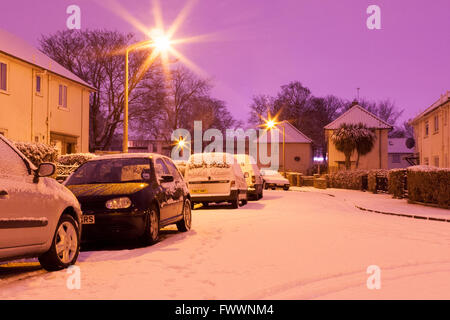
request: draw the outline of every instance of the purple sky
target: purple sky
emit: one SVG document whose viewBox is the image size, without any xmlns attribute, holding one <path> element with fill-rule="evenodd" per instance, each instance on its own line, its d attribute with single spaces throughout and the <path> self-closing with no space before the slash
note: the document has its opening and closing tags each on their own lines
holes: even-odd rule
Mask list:
<svg viewBox="0 0 450 320">
<path fill-rule="evenodd" d="M 187 44 L 177 47 L 180 51 L 204 70 L 215 82 L 214 96 L 225 101 L 235 116 L 247 120 L 252 94 L 276 94 L 280 86 L 294 80 L 299 80 L 317 96 L 332 94 L 349 99 L 355 98 L 357 86 L 361 88 L 361 96 L 371 99 L 392 98 L 399 107 L 406 109 L 404 119 L 412 117 L 435 101 L 441 94 L 450 89 L 450 0 L 281 0 L 273 1 L 257 0 L 199 0 L 177 34 L 177 38 L 215 32 L 215 41 Z M 80 5 L 82 12 L 82 28 L 100 28 L 115 29 L 125 32 L 133 31 L 142 36 L 133 26 L 93 0 L 16 0 L 2 2 L 0 27 L 18 35 L 35 45 L 40 35 L 66 28 L 66 7 L 71 4 Z M 151 0 L 120 0 L 133 16 L 149 27 L 154 25 Z M 185 5 L 187 0 L 162 0 L 161 4 L 165 23 L 169 25 Z M 382 15 L 382 30 L 368 30 L 366 26 L 366 8 L 371 4 L 380 5 Z"/>
</svg>

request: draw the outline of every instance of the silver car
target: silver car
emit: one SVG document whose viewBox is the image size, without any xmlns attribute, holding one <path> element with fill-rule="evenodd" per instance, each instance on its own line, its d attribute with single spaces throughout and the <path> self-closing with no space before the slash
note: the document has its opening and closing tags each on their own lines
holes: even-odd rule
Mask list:
<svg viewBox="0 0 450 320">
<path fill-rule="evenodd" d="M 0 261 L 3 261 L 27 257 L 38 257 L 41 264 L 46 270 L 54 271 L 66 268 L 75 263 L 80 250 L 81 218 L 81 210 L 78 201 L 70 191 L 53 179 L 48 177 L 53 175 L 55 171 L 55 165 L 50 163 L 43 163 L 37 168 L 18 150 L 0 134 Z"/>
</svg>

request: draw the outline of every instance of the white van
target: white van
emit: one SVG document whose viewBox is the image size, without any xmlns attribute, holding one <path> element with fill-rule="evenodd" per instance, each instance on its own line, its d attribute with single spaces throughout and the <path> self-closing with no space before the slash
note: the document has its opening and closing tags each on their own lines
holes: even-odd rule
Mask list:
<svg viewBox="0 0 450 320">
<path fill-rule="evenodd" d="M 207 205 L 212 202 L 218 203 L 225 202 L 231 203 L 233 208 L 238 208 L 239 204 L 245 205 L 247 202 L 247 185 L 244 174 L 236 158 L 231 154 L 214 152 L 212 153 L 193 154 L 188 161 L 185 174 L 185 180 L 188 184 L 189 191 L 191 195 L 191 200 L 193 204 L 200 203 Z"/>
<path fill-rule="evenodd" d="M 251 197 L 257 200 L 261 199 L 263 196 L 263 180 L 260 171 L 259 167 L 258 167 L 254 158 L 246 154 L 237 154 L 236 157 L 246 178 L 247 186 L 248 186 L 247 193 L 249 198 Z"/>
</svg>

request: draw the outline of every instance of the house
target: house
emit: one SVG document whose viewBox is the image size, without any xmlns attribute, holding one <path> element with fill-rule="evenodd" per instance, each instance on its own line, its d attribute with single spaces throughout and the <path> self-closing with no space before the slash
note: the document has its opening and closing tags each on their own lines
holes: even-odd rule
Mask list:
<svg viewBox="0 0 450 320">
<path fill-rule="evenodd" d="M 407 160 L 414 157 L 414 146 L 408 149 L 407 142 L 408 139 L 404 138 L 388 138 L 388 169 L 403 168 L 409 167 L 413 164 Z"/>
<path fill-rule="evenodd" d="M 0 29 L 0 133 L 14 141 L 47 143 L 55 145 L 62 154 L 89 151 L 89 97 L 94 88 L 41 52 L 21 39 L 5 31 Z"/>
<path fill-rule="evenodd" d="M 287 121 L 283 121 L 276 126 L 278 127 L 271 129 L 277 134 L 278 132 L 278 143 L 279 157 L 278 162 L 280 171 L 286 171 L 299 172 L 307 175 L 308 170 L 312 168 L 313 164 L 313 155 L 312 140 Z M 266 131 L 260 135 L 258 139 L 258 148 L 267 148 L 267 155 L 271 157 L 271 138 L 272 134 L 270 131 Z M 270 167 L 270 164 L 263 164 L 260 158 L 260 149 L 258 149 L 258 165 L 261 167 Z M 283 156 L 283 127 L 284 129 L 284 140 L 285 150 Z"/>
<path fill-rule="evenodd" d="M 413 127 L 416 146 L 415 150 L 419 159 L 420 164 L 446 168 L 450 167 L 449 157 L 450 149 L 450 127 L 449 123 L 450 119 L 450 91 L 447 91 L 446 94 L 442 95 L 439 99 L 424 111 L 414 118 L 410 123 Z"/>
<path fill-rule="evenodd" d="M 388 134 L 391 129 L 392 131 L 392 126 L 357 104 L 356 104 L 331 123 L 324 127 L 325 131 L 325 137 L 327 141 L 328 164 L 330 173 L 338 170 L 345 169 L 345 156 L 342 152 L 338 151 L 332 142 L 331 137 L 335 131 L 343 124 L 357 124 L 362 123 L 375 131 L 376 139 L 373 149 L 366 155 L 360 157 L 358 169 L 388 169 Z M 352 169 L 356 168 L 357 155 L 355 151 L 351 158 L 351 163 Z"/>
</svg>

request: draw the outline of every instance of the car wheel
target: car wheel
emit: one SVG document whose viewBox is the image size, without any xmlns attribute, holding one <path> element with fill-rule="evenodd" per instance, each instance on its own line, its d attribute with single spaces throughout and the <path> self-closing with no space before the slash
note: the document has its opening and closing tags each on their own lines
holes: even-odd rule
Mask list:
<svg viewBox="0 0 450 320">
<path fill-rule="evenodd" d="M 244 206 L 247 205 L 248 201 L 247 199 L 243 199 L 241 202 L 243 207 Z"/>
<path fill-rule="evenodd" d="M 237 194 L 235 199 L 231 201 L 232 208 L 235 209 L 239 208 L 239 197 Z"/>
<path fill-rule="evenodd" d="M 269 188 L 269 187 L 264 181 L 263 188 L 264 189 L 268 190 Z"/>
<path fill-rule="evenodd" d="M 186 232 L 190 230 L 191 228 L 192 219 L 191 208 L 191 204 L 189 200 L 186 200 L 184 205 L 183 212 L 183 220 L 180 221 L 176 224 L 177 228 L 180 232 Z"/>
<path fill-rule="evenodd" d="M 69 215 L 64 214 L 59 221 L 52 242 L 52 244 L 49 250 L 38 258 L 41 265 L 46 271 L 57 271 L 66 268 L 75 263 L 79 255 L 80 247 L 79 228 L 77 222 Z"/>
<path fill-rule="evenodd" d="M 261 191 L 258 195 L 258 200 L 262 199 L 263 197 L 263 189 L 261 189 Z"/>
<path fill-rule="evenodd" d="M 152 207 L 145 217 L 145 229 L 142 241 L 147 245 L 151 245 L 157 242 L 159 238 L 160 226 L 159 216 L 157 210 L 153 207 Z"/>
<path fill-rule="evenodd" d="M 290 188 L 290 186 L 284 186 L 283 189 L 284 191 L 288 191 Z"/>
</svg>

